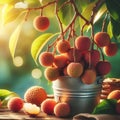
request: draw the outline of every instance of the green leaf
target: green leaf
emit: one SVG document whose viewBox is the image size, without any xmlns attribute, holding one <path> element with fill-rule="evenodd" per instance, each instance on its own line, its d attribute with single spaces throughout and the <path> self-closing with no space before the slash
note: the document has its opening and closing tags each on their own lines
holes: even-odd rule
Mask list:
<svg viewBox="0 0 120 120">
<path fill-rule="evenodd" d="M 15 6 L 7 4 L 3 7 L 2 12 L 2 23 L 5 24 L 10 22 L 16 19 L 23 11 L 21 9 L 17 9 L 13 7 Z"/>
<path fill-rule="evenodd" d="M 50 33 L 47 33 L 43 34 L 36 38 L 32 44 L 31 49 L 31 54 L 34 60 L 36 61 L 41 49 L 42 49 L 43 45 L 48 41 L 49 41 L 50 37 L 54 34 Z"/>
<path fill-rule="evenodd" d="M 10 52 L 12 56 L 13 59 L 14 57 L 16 48 L 19 37 L 23 24 L 23 20 L 17 27 L 13 33 L 12 34 L 9 41 L 9 46 Z"/>
<path fill-rule="evenodd" d="M 109 35 L 111 39 L 113 37 L 112 28 L 111 21 L 109 21 L 107 28 L 107 32 Z"/>
<path fill-rule="evenodd" d="M 111 17 L 111 26 L 112 24 L 111 28 L 112 26 L 112 31 L 113 35 L 116 39 L 120 41 L 120 22 L 116 21 Z"/>
<path fill-rule="evenodd" d="M 116 114 L 116 109 L 115 111 L 117 100 L 111 99 L 106 99 L 104 100 L 96 106 L 92 113 L 95 114 Z"/>
<path fill-rule="evenodd" d="M 12 94 L 12 92 L 8 90 L 4 89 L 0 89 L 0 99 L 3 100 L 8 96 L 11 94 Z"/>
<path fill-rule="evenodd" d="M 60 19 L 65 26 L 67 26 L 70 22 L 73 17 L 74 13 L 73 9 L 71 5 L 72 4 L 68 4 L 66 5 L 60 9 L 60 12 L 59 10 L 58 14 L 60 18 Z"/>
<path fill-rule="evenodd" d="M 101 17 L 107 10 L 106 5 L 104 3 L 101 8 L 99 10 L 95 16 L 94 21 L 94 23 L 98 21 Z"/>
<path fill-rule="evenodd" d="M 88 20 L 90 20 L 93 8 L 95 6 L 96 2 L 92 2 L 94 3 L 89 4 L 84 10 L 81 14 Z M 80 18 L 80 26 L 82 27 L 85 23 L 85 21 L 84 20 Z M 89 27 L 87 26 L 84 30 Z"/>
<path fill-rule="evenodd" d="M 106 0 L 106 4 L 107 8 L 114 20 L 119 21 L 120 21 L 120 0 L 115 0 L 113 3 L 113 0 Z"/>
</svg>

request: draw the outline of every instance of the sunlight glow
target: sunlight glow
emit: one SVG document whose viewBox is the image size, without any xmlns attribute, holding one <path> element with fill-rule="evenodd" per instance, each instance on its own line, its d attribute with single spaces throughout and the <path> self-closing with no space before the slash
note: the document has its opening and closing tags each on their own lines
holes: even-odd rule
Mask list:
<svg viewBox="0 0 120 120">
<path fill-rule="evenodd" d="M 15 66 L 17 67 L 21 67 L 23 65 L 23 61 L 24 62 L 22 57 L 18 56 L 16 57 L 15 57 L 13 61 Z"/>
<path fill-rule="evenodd" d="M 42 77 L 42 73 L 40 69 L 36 68 L 32 70 L 32 77 L 36 79 L 38 79 Z"/>
</svg>

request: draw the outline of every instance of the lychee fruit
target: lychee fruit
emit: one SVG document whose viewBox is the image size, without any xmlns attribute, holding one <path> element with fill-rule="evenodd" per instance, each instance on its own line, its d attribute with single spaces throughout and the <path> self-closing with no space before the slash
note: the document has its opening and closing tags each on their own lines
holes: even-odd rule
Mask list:
<svg viewBox="0 0 120 120">
<path fill-rule="evenodd" d="M 72 63 L 68 64 L 67 69 L 67 74 L 71 77 L 75 78 L 80 77 L 80 76 L 83 72 L 83 65 L 81 63 L 71 62 Z"/>
<path fill-rule="evenodd" d="M 41 16 L 36 16 L 33 21 L 33 25 L 35 29 L 41 32 L 42 32 L 46 31 L 49 27 L 50 26 L 50 22 L 48 18 L 49 17 Z"/>
<path fill-rule="evenodd" d="M 111 66 L 110 62 L 106 61 L 99 61 L 96 65 L 96 70 L 98 75 L 105 75 L 109 73 L 111 69 Z"/>
<path fill-rule="evenodd" d="M 103 52 L 104 52 L 106 56 L 113 56 L 117 53 L 118 49 L 117 44 L 113 42 L 110 43 L 110 44 L 104 47 L 103 48 Z"/>
<path fill-rule="evenodd" d="M 73 48 L 69 48 L 71 49 L 67 52 L 63 54 L 68 58 L 68 60 L 71 62 L 75 62 L 73 61 L 79 62 L 81 60 L 82 56 L 81 51 L 77 49 Z"/>
<path fill-rule="evenodd" d="M 36 104 L 28 103 L 24 103 L 23 108 L 24 112 L 27 114 L 31 116 L 37 116 L 40 112 L 40 106 L 39 108 Z"/>
<path fill-rule="evenodd" d="M 95 34 L 94 39 L 94 40 L 98 47 L 102 47 L 106 46 L 110 44 L 110 36 L 105 32 L 99 32 Z"/>
<path fill-rule="evenodd" d="M 85 61 L 93 66 L 96 66 L 97 63 L 100 59 L 100 52 L 97 50 L 90 50 L 92 51 L 87 51 L 84 53 L 84 57 Z"/>
<path fill-rule="evenodd" d="M 80 50 L 80 51 L 84 51 L 89 49 L 91 44 L 91 42 L 89 38 L 89 37 L 84 36 L 80 36 L 76 38 L 75 43 L 76 48 Z"/>
<path fill-rule="evenodd" d="M 51 66 L 53 63 L 54 59 L 54 55 L 50 52 L 45 52 L 41 53 L 39 57 L 39 61 L 42 66 Z"/>
<path fill-rule="evenodd" d="M 55 80 L 60 76 L 59 69 L 55 67 L 47 67 L 44 72 L 45 77 L 47 80 L 54 81 Z"/>
<path fill-rule="evenodd" d="M 55 116 L 60 117 L 68 117 L 70 114 L 71 109 L 70 111 L 70 105 L 68 103 L 64 102 L 59 102 L 61 103 L 56 104 L 54 108 L 54 112 Z"/>
<path fill-rule="evenodd" d="M 28 88 L 25 93 L 24 96 L 24 98 L 25 102 L 32 103 L 32 104 L 36 104 L 37 106 L 41 106 L 39 105 L 47 98 L 47 94 L 44 88 L 43 88 L 39 86 L 33 86 L 29 88 Z"/>
<path fill-rule="evenodd" d="M 43 101 L 41 105 L 41 111 L 49 115 L 55 114 L 54 113 L 54 108 L 57 103 L 54 99 L 47 99 Z"/>
<path fill-rule="evenodd" d="M 67 52 L 70 48 L 70 44 L 69 41 L 65 40 L 61 40 L 57 42 L 57 49 L 59 53 L 63 53 Z"/>
<path fill-rule="evenodd" d="M 81 79 L 84 84 L 91 84 L 95 82 L 96 78 L 96 71 L 94 69 L 90 69 L 90 68 L 86 70 L 85 71 L 83 75 L 82 75 Z"/>
<path fill-rule="evenodd" d="M 64 55 L 62 54 L 60 55 L 56 55 L 54 58 L 54 65 L 59 68 L 62 68 L 67 65 L 68 58 Z"/>
<path fill-rule="evenodd" d="M 7 104 L 8 109 L 14 112 L 19 112 L 23 107 L 24 102 L 23 101 L 20 97 L 13 97 L 10 99 L 9 100 Z"/>
</svg>

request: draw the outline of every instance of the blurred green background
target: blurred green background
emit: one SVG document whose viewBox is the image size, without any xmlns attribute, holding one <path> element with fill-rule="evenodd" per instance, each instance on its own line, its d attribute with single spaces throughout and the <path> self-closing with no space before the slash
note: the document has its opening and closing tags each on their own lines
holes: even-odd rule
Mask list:
<svg viewBox="0 0 120 120">
<path fill-rule="evenodd" d="M 14 21 L 3 26 L 4 25 L 0 24 L 0 88 L 8 89 L 17 93 L 22 97 L 23 97 L 24 93 L 30 86 L 37 85 L 44 87 L 48 94 L 52 94 L 53 93 L 52 88 L 52 84 L 45 79 L 44 76 L 44 68 L 41 67 L 36 65 L 31 55 L 30 48 L 31 50 L 31 44 L 35 38 L 36 38 L 43 33 L 38 32 L 33 28 L 33 24 L 32 22 L 34 18 L 37 15 L 33 14 L 35 15 L 29 16 L 29 19 L 24 23 L 17 47 L 15 60 L 13 62 L 13 60 L 10 54 L 9 47 L 9 39 L 11 34 L 19 23 L 20 22 L 17 23 Z M 112 65 L 112 69 L 110 73 L 106 76 L 104 77 L 113 77 L 120 78 L 120 49 L 117 54 L 115 56 L 111 57 L 106 57 L 106 59 L 110 61 Z M 49 29 L 45 32 L 50 32 L 54 33 L 59 30 L 57 23 L 54 18 L 51 18 L 50 20 L 51 24 Z M 99 22 L 96 28 L 96 31 L 100 31 L 98 30 L 100 24 Z M 0 22 L 1 20 L 1 15 L 0 17 Z"/>
</svg>

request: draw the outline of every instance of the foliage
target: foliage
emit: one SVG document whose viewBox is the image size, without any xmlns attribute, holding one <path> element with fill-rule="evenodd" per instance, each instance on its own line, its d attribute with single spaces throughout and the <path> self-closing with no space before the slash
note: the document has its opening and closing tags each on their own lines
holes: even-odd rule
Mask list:
<svg viewBox="0 0 120 120">
<path fill-rule="evenodd" d="M 2 101 L 2 105 L 3 107 L 7 105 L 8 100 L 12 97 L 19 96 L 14 92 L 10 91 L 6 89 L 0 89 L 0 100 Z"/>
<path fill-rule="evenodd" d="M 55 13 L 53 17 L 58 21 L 58 25 L 60 26 L 60 30 L 55 33 L 44 33 L 33 40 L 33 43 L 31 49 L 31 53 L 34 60 L 36 61 L 38 56 L 41 51 L 43 47 L 47 42 L 51 41 L 51 35 L 55 36 L 57 32 L 60 32 L 58 39 L 60 39 L 63 37 L 62 34 L 66 35 L 68 34 L 67 38 L 71 37 L 69 33 L 70 32 L 76 32 L 74 35 L 82 34 L 87 31 L 91 29 L 91 25 L 93 24 L 94 26 L 101 20 L 106 23 L 104 27 L 111 37 L 111 38 L 115 38 L 115 42 L 119 43 L 120 35 L 120 28 L 119 30 L 120 22 L 120 11 L 119 13 L 120 5 L 120 0 L 115 1 L 109 0 L 79 0 L 81 1 L 75 0 L 57 0 L 53 1 L 47 0 L 43 0 L 45 1 L 44 5 L 42 2 L 44 1 L 40 0 L 34 0 L 34 2 L 31 2 L 31 0 L 5 0 L 0 2 L 0 4 L 4 6 L 2 9 L 2 23 L 4 24 L 8 24 L 8 23 L 16 20 L 17 21 L 21 21 L 11 35 L 9 45 L 10 51 L 13 58 L 14 58 L 16 49 L 17 48 L 17 44 L 19 40 L 21 29 L 22 31 L 23 21 L 29 20 L 29 13 L 33 14 L 36 13 L 39 15 L 43 13 L 43 15 L 46 14 L 45 15 L 50 17 L 49 13 L 51 12 L 49 8 L 49 12 L 45 13 L 44 14 L 43 10 L 49 6 L 53 7 L 52 4 L 55 8 L 53 12 Z M 74 27 L 75 25 L 74 31 L 70 30 L 72 27 L 73 23 L 75 23 Z M 100 30 L 101 32 L 101 30 L 103 26 L 101 26 Z M 105 21 L 102 20 L 106 17 Z M 82 31 L 79 34 L 78 31 Z M 36 11 L 41 11 L 37 13 Z"/>
<path fill-rule="evenodd" d="M 93 114 L 116 114 L 116 109 L 115 111 L 116 107 L 117 100 L 113 99 L 106 99 L 104 100 L 95 107 L 93 111 Z"/>
</svg>

